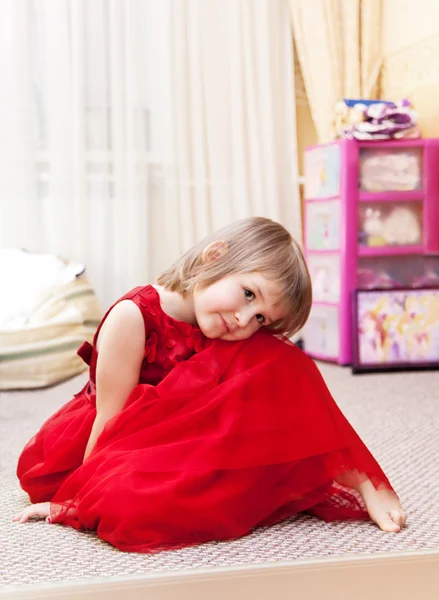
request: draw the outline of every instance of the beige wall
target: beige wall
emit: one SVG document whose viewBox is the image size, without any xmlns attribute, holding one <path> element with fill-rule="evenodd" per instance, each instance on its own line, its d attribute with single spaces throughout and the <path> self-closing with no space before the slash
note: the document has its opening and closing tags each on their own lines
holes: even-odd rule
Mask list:
<svg viewBox="0 0 439 600">
<path fill-rule="evenodd" d="M 439 2 L 435 0 L 383 0 L 383 48 L 384 60 L 381 85 L 381 97 L 391 99 L 409 98 L 418 112 L 422 135 L 426 137 L 439 136 Z"/>
<path fill-rule="evenodd" d="M 434 0 L 389 0 L 383 0 L 383 47 L 383 52 L 385 56 L 392 54 L 434 35 L 439 34 L 439 3 Z"/>
<path fill-rule="evenodd" d="M 296 54 L 294 58 L 295 78 L 296 110 L 296 119 L 298 154 L 299 174 L 303 176 L 303 154 L 306 147 L 317 143 L 317 135 L 311 115 L 303 80 Z"/>
<path fill-rule="evenodd" d="M 317 143 L 317 133 L 312 119 L 301 72 L 296 53 L 294 58 L 295 78 L 296 122 L 298 157 L 298 163 L 299 175 L 303 176 L 304 172 L 303 162 L 304 152 L 305 148 Z M 302 232 L 304 224 L 303 220 L 304 214 L 304 188 L 300 185 L 300 193 L 302 208 Z"/>
</svg>

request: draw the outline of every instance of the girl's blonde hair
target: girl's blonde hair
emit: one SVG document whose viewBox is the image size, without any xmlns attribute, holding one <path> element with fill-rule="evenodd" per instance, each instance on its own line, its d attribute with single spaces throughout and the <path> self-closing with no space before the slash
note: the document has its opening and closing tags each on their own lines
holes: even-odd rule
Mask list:
<svg viewBox="0 0 439 600">
<path fill-rule="evenodd" d="M 206 288 L 222 278 L 237 273 L 259 272 L 279 286 L 281 291 L 280 305 L 286 310 L 284 318 L 271 325 L 270 329 L 291 336 L 303 327 L 309 315 L 312 299 L 312 290 L 310 277 L 302 251 L 297 243 L 283 226 L 269 219 L 261 217 L 252 217 L 235 222 L 218 230 L 195 245 L 157 279 L 158 284 L 164 286 L 167 290 L 179 292 L 183 295 L 192 292 L 195 287 Z M 227 252 L 212 261 L 204 260 L 203 254 L 207 247 L 214 242 L 224 242 Z"/>
</svg>

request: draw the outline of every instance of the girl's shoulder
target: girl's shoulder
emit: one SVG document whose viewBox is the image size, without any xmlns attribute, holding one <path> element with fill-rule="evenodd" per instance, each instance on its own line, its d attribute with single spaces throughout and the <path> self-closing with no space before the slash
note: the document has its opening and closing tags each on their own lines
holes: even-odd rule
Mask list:
<svg viewBox="0 0 439 600">
<path fill-rule="evenodd" d="M 151 285 L 144 286 L 139 286 L 134 288 L 128 292 L 117 301 L 117 304 L 123 300 L 131 300 L 141 309 L 151 309 L 154 311 L 160 308 L 160 298 L 158 293 L 155 288 Z"/>
<path fill-rule="evenodd" d="M 147 286 L 140 286 L 131 290 L 114 302 L 105 313 L 95 333 L 92 346 L 97 347 L 97 341 L 102 328 L 106 326 L 107 320 L 110 314 L 113 322 L 120 322 L 124 327 L 135 315 L 130 308 L 131 302 L 135 304 L 142 315 L 146 332 L 154 324 L 159 325 L 160 321 L 160 299 L 157 292 L 151 285 Z"/>
<path fill-rule="evenodd" d="M 130 300 L 135 303 L 141 312 L 144 320 L 147 333 L 152 331 L 159 332 L 167 338 L 167 345 L 170 347 L 174 345 L 170 338 L 180 338 L 185 339 L 190 348 L 195 348 L 199 350 L 206 344 L 206 340 L 197 325 L 177 320 L 170 316 L 162 309 L 159 292 L 151 285 L 141 287 L 137 287 L 132 290 L 119 299 L 118 303 L 124 300 Z"/>
<path fill-rule="evenodd" d="M 112 308 L 123 301 L 132 301 L 138 308 L 142 314 L 145 325 L 148 328 L 155 324 L 158 325 L 163 323 L 164 314 L 161 306 L 159 294 L 152 285 L 148 285 L 144 286 L 139 286 L 131 290 L 119 299 Z"/>
</svg>

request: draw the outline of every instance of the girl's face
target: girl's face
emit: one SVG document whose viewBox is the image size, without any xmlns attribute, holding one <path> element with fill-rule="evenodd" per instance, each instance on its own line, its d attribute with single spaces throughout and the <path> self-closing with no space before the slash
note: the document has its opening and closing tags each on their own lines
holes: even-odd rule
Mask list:
<svg viewBox="0 0 439 600">
<path fill-rule="evenodd" d="M 281 306 L 276 306 L 280 299 L 280 292 L 278 286 L 260 273 L 254 272 L 244 274 L 236 273 L 221 279 L 204 289 L 196 289 L 193 294 L 193 299 L 195 315 L 198 325 L 205 336 L 211 339 L 217 338 L 228 341 L 235 341 L 247 339 L 261 327 L 266 326 L 284 317 L 284 313 Z"/>
</svg>

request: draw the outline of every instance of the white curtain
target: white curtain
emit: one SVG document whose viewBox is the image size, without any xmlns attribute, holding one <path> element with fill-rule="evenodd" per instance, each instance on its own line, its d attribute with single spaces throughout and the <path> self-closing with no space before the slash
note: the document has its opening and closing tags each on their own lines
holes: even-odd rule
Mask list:
<svg viewBox="0 0 439 600">
<path fill-rule="evenodd" d="M 159 272 L 201 237 L 229 221 L 251 215 L 265 215 L 283 222 L 299 239 L 301 235 L 300 199 L 298 191 L 291 30 L 288 0 L 1 0 L 0 15 L 0 245 L 24 247 L 30 250 L 52 252 L 84 263 L 104 308 L 130 288 L 153 281 Z"/>
</svg>

